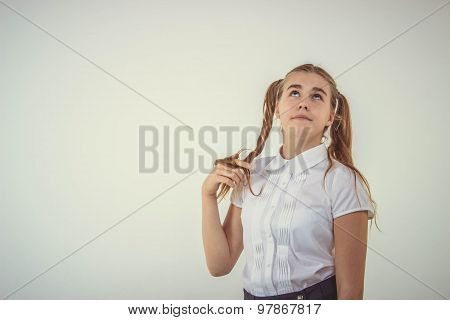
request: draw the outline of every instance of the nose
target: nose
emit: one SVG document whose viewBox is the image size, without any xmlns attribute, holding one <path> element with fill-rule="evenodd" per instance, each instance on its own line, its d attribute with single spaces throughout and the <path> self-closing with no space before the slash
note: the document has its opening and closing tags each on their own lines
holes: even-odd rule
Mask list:
<svg viewBox="0 0 450 320">
<path fill-rule="evenodd" d="M 308 108 L 305 104 L 304 106 L 303 103 L 300 103 L 298 107 L 298 109 L 302 109 L 303 106 L 305 109 L 306 110 L 308 110 Z"/>
</svg>

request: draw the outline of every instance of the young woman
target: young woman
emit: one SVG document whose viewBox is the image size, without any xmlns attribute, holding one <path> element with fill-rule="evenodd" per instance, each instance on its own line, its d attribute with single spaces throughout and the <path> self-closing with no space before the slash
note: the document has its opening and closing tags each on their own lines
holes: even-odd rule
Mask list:
<svg viewBox="0 0 450 320">
<path fill-rule="evenodd" d="M 204 248 L 209 272 L 214 276 L 224 276 L 233 269 L 241 253 L 245 249 L 246 263 L 243 274 L 244 299 L 363 299 L 365 265 L 367 246 L 367 223 L 375 216 L 377 204 L 372 198 L 368 182 L 353 164 L 352 155 L 352 136 L 350 110 L 346 98 L 339 92 L 333 79 L 325 70 L 310 63 L 296 67 L 286 74 L 285 78 L 273 82 L 267 90 L 264 103 L 264 117 L 261 132 L 255 149 L 243 160 L 238 159 L 242 149 L 232 156 L 215 161 L 215 166 L 202 185 L 202 231 Z M 283 142 L 275 156 L 257 157 L 261 154 L 275 118 L 281 122 Z M 231 203 L 222 226 L 220 219 L 217 200 L 223 199 L 232 187 Z M 330 139 L 329 146 L 324 145 Z"/>
</svg>

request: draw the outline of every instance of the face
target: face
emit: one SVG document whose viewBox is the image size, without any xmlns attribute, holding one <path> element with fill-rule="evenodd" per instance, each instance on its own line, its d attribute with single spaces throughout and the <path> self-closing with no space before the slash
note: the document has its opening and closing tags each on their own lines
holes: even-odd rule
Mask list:
<svg viewBox="0 0 450 320">
<path fill-rule="evenodd" d="M 282 95 L 276 106 L 275 116 L 280 120 L 284 132 L 293 132 L 297 135 L 307 131 L 308 139 L 321 139 L 325 127 L 331 125 L 334 119 L 334 113 L 332 112 L 330 100 L 331 94 L 327 81 L 317 74 L 302 71 L 292 73 L 287 76 L 284 83 Z"/>
</svg>

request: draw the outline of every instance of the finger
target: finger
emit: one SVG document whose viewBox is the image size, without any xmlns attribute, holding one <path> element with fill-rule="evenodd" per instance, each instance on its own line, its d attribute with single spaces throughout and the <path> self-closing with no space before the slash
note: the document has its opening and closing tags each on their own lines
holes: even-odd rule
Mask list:
<svg viewBox="0 0 450 320">
<path fill-rule="evenodd" d="M 237 176 L 239 181 L 238 182 L 239 184 L 243 184 L 245 181 L 245 176 L 243 172 L 243 169 L 241 168 L 234 168 L 233 171 L 236 175 Z"/>
<path fill-rule="evenodd" d="M 219 175 L 225 176 L 233 180 L 238 184 L 241 182 L 241 179 L 237 172 L 236 173 L 237 169 L 217 169 L 219 170 L 215 173 Z"/>
<path fill-rule="evenodd" d="M 231 164 L 226 164 L 220 163 L 218 164 L 214 167 L 218 168 L 230 170 L 234 168 L 235 167 Z"/>
<path fill-rule="evenodd" d="M 249 163 L 239 159 L 235 159 L 234 162 L 238 165 L 246 168 L 250 170 L 251 168 L 251 164 L 249 164 Z"/>
<path fill-rule="evenodd" d="M 214 172 L 219 172 L 221 170 L 231 170 L 232 168 L 233 167 L 222 164 L 219 164 L 214 168 Z"/>
<path fill-rule="evenodd" d="M 245 183 L 246 177 L 243 169 L 242 168 L 233 169 L 235 170 L 235 171 L 238 175 L 240 179 L 240 183 Z"/>
<path fill-rule="evenodd" d="M 243 180 L 242 180 L 245 187 L 248 183 L 248 178 L 245 174 L 244 170 L 242 168 L 238 170 L 242 171 L 241 172 L 243 177 Z"/>
<path fill-rule="evenodd" d="M 245 170 L 244 172 L 243 166 L 239 166 L 238 171 L 238 172 L 242 173 L 240 174 L 241 180 L 241 182 L 242 180 L 245 186 L 248 180 L 246 175 L 245 174 Z M 250 167 L 252 166 L 244 161 L 243 162 L 245 167 Z M 238 163 L 235 164 L 239 165 Z"/>
<path fill-rule="evenodd" d="M 236 186 L 233 180 L 229 178 L 222 176 L 218 176 L 217 181 L 221 182 L 226 184 L 232 188 L 236 188 L 234 187 Z"/>
<path fill-rule="evenodd" d="M 214 167 L 217 168 L 225 169 L 229 168 L 229 167 L 221 163 L 218 164 Z"/>
</svg>

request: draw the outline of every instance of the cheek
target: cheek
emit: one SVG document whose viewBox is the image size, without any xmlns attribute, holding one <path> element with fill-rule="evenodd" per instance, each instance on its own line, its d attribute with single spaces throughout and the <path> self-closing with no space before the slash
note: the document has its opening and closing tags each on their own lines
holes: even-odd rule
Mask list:
<svg viewBox="0 0 450 320">
<path fill-rule="evenodd" d="M 330 119 L 331 115 L 329 112 L 324 112 L 321 116 L 322 121 L 325 125 L 326 123 L 329 119 Z"/>
<path fill-rule="evenodd" d="M 290 119 L 290 114 L 289 112 L 285 112 L 285 113 L 280 114 L 280 120 L 283 125 L 287 125 L 289 123 Z"/>
<path fill-rule="evenodd" d="M 281 119 L 285 118 L 289 118 L 293 111 L 294 113 L 296 105 L 294 104 L 290 105 L 286 103 L 285 103 L 279 106 L 280 119 L 281 117 Z"/>
</svg>

